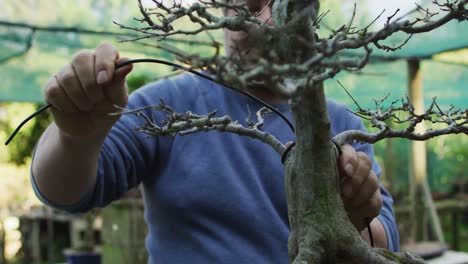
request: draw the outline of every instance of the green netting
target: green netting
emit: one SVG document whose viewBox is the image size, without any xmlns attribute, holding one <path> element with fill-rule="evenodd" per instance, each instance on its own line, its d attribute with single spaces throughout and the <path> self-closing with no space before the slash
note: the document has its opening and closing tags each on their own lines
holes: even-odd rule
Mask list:
<svg viewBox="0 0 468 264">
<path fill-rule="evenodd" d="M 353 94 L 363 102 L 370 102 L 372 98 L 381 98 L 388 92 L 397 97 L 405 95 L 407 86 L 406 63 L 403 59 L 414 58 L 425 59 L 422 64 L 426 103 L 435 95 L 439 95 L 439 101 L 444 105 L 454 104 L 464 108 L 468 99 L 466 86 L 467 78 L 468 54 L 461 66 L 442 64 L 428 59 L 441 52 L 468 47 L 468 23 L 453 21 L 441 28 L 429 33 L 415 36 L 400 50 L 393 52 L 384 52 L 374 48 L 372 64 L 365 68 L 362 75 L 343 73 L 337 76 Z M 33 36 L 30 30 L 0 26 L 0 80 L 2 84 L 0 91 L 0 101 L 19 101 L 42 102 L 41 88 L 53 74 L 63 65 L 69 61 L 73 53 L 82 48 L 94 48 L 98 42 L 108 41 L 117 45 L 123 56 L 134 58 L 149 57 L 173 60 L 172 56 L 160 50 L 144 47 L 131 43 L 118 43 L 116 37 L 37 31 Z M 92 7 L 93 12 L 88 11 L 91 7 L 81 6 L 77 12 L 67 8 L 67 17 L 47 18 L 47 21 L 39 24 L 44 25 L 66 26 L 75 25 L 96 30 L 119 30 L 111 22 L 111 12 L 117 12 L 119 17 L 125 17 L 124 24 L 136 24 L 130 19 L 135 16 L 121 11 L 128 7 L 118 7 L 126 1 L 117 2 L 107 1 L 86 0 Z M 332 13 L 325 18 L 325 23 L 332 28 L 348 22 L 350 15 L 337 15 L 337 10 L 341 13 L 335 1 L 322 1 L 322 11 L 332 7 Z M 142 66 L 138 65 L 135 71 L 136 75 L 146 73 L 155 79 L 169 74 L 171 69 L 165 67 L 150 65 Z M 350 102 L 343 92 L 333 80 L 327 82 L 329 96 Z M 175 43 L 179 48 L 197 54 L 204 54 L 213 51 L 203 46 Z M 358 25 L 366 25 L 371 17 L 365 9 L 362 1 L 358 1 L 361 16 L 356 18 Z M 397 46 L 405 40 L 408 35 L 398 34 L 383 43 L 388 45 Z M 12 9 L 10 18 L 32 17 L 24 20 L 33 23 L 35 19 L 30 10 L 24 14 Z M 59 14 L 63 4 L 52 5 L 48 2 L 41 2 L 35 7 L 39 8 L 46 4 L 48 9 L 58 8 L 55 12 Z M 382 63 L 382 57 L 389 60 L 402 59 L 392 63 Z M 76 20 L 87 12 L 93 14 L 86 19 Z M 114 6 L 110 9 L 106 5 L 104 9 L 99 6 L 108 2 Z M 24 54 L 32 35 L 31 49 Z M 218 31 L 213 38 L 221 40 L 222 36 Z M 8 13 L 8 3 L 5 10 L 0 12 L 0 21 L 4 12 Z M 346 0 L 342 6 L 350 5 L 352 1 Z M 197 39 L 209 40 L 205 34 Z"/>
<path fill-rule="evenodd" d="M 160 50 L 144 47 L 131 43 L 118 43 L 115 37 L 82 36 L 66 33 L 43 33 L 36 33 L 33 47 L 25 54 L 0 65 L 0 79 L 2 83 L 0 90 L 0 101 L 19 101 L 42 102 L 41 89 L 47 80 L 51 76 L 63 65 L 68 62 L 74 52 L 82 48 L 91 48 L 101 41 L 109 41 L 118 46 L 123 56 L 134 58 L 149 57 L 173 60 L 172 56 Z M 335 78 L 341 80 L 348 89 L 365 104 L 373 99 L 379 99 L 389 92 L 393 96 L 398 97 L 406 95 L 407 79 L 407 68 L 405 59 L 391 62 L 372 63 L 365 68 L 361 74 L 342 73 Z M 468 99 L 468 90 L 466 86 L 468 82 L 468 67 L 443 63 L 435 60 L 423 60 L 422 66 L 423 81 L 426 103 L 434 96 L 438 96 L 440 103 L 444 105 L 454 104 L 459 107 L 465 107 Z M 15 54 L 19 54 L 25 47 L 17 44 L 28 38 L 28 31 L 19 31 L 7 41 L 0 41 L 0 58 L 5 58 Z M 136 74 L 147 74 L 156 79 L 170 73 L 171 69 L 164 66 L 147 65 L 143 66 L 139 65 L 135 69 Z M 327 90 L 330 96 L 344 102 L 351 102 L 344 92 L 333 79 L 327 82 Z M 194 45 L 187 45 L 177 44 L 183 49 L 201 53 L 209 52 L 209 49 Z M 408 54 L 413 54 L 406 50 Z"/>
<path fill-rule="evenodd" d="M 0 63 L 0 78 L 2 85 L 0 89 L 0 101 L 7 102 L 43 102 L 41 90 L 49 78 L 71 59 L 74 53 L 83 48 L 92 49 L 101 42 L 110 42 L 118 48 L 122 57 L 126 57 L 134 59 L 141 58 L 156 58 L 171 61 L 175 60 L 174 56 L 160 49 L 144 47 L 137 44 L 128 42 L 120 43 L 116 37 L 87 35 L 79 35 L 71 33 L 41 32 L 36 33 L 32 47 L 26 53 L 22 53 L 26 47 L 20 44 L 26 40 L 30 31 L 24 30 L 17 30 L 14 37 L 4 41 L 0 41 L 0 61 L 8 59 L 6 63 Z M 140 64 L 135 66 L 135 74 L 144 75 L 148 75 L 153 79 L 161 78 L 172 73 L 172 68 L 166 66 L 149 64 L 143 65 Z M 178 42 L 170 42 L 174 47 L 200 54 L 209 54 L 213 52 L 213 48 L 190 43 Z"/>
<path fill-rule="evenodd" d="M 383 99 L 387 94 L 391 94 L 387 102 L 406 96 L 408 94 L 407 87 L 408 78 L 407 69 L 407 62 L 404 60 L 399 60 L 392 62 L 388 62 L 368 65 L 361 74 L 354 74 L 344 73 L 340 74 L 332 80 L 326 81 L 327 95 L 354 108 L 352 100 L 335 80 L 339 80 L 352 94 L 362 107 L 369 107 L 373 106 L 373 100 Z M 468 104 L 468 67 L 464 67 L 431 60 L 421 62 L 421 68 L 423 83 L 425 105 L 428 106 L 431 102 L 432 98 L 437 97 L 437 101 L 441 106 L 446 107 L 453 105 L 459 108 L 466 108 Z"/>
</svg>

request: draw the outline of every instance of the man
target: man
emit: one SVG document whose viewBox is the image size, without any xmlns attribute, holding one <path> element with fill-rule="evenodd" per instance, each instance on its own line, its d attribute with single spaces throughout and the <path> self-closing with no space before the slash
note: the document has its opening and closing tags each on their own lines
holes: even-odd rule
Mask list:
<svg viewBox="0 0 468 264">
<path fill-rule="evenodd" d="M 72 212 L 85 211 L 96 206 L 102 207 L 121 196 L 128 190 L 142 182 L 146 210 L 145 217 L 149 230 L 146 243 L 151 263 L 288 263 L 287 243 L 289 228 L 284 188 L 284 170 L 277 154 L 262 142 L 232 134 L 216 132 L 202 133 L 184 137 L 148 137 L 133 130 L 142 123 L 137 117 L 129 115 L 120 118 L 109 116 L 108 112 L 115 112 L 114 104 L 132 109 L 139 107 L 158 104 L 160 97 L 178 112 L 192 111 L 198 114 L 205 114 L 217 108 L 219 115 L 229 114 L 233 120 L 244 120 L 249 111 L 255 111 L 262 107 L 258 103 L 221 86 L 189 74 L 151 84 L 136 91 L 127 102 L 126 76 L 132 69 L 131 65 L 115 70 L 115 64 L 125 61 L 113 46 L 105 43 L 97 46 L 96 51 L 82 50 L 49 81 L 44 90 L 46 101 L 51 104 L 54 121 L 43 134 L 35 150 L 32 165 L 32 182 L 37 195 L 47 204 Z M 338 163 L 343 178 L 342 195 L 349 217 L 358 230 L 368 239 L 363 219 L 369 217 L 373 219 L 371 225 L 376 246 L 398 251 L 398 236 L 392 209 L 392 200 L 388 193 L 378 185 L 379 166 L 374 161 L 372 148 L 368 145 L 346 146 Z M 341 105 L 329 101 L 328 108 L 334 134 L 349 129 L 363 128 L 361 122 Z M 271 115 L 265 119 L 264 130 L 272 133 L 283 142 L 294 141 L 294 136 L 279 118 Z M 291 120 L 291 113 L 286 101 L 263 89 L 253 89 L 252 93 L 273 104 Z M 247 36 L 243 33 L 225 31 L 225 43 L 227 55 L 231 53 L 231 47 L 247 49 Z M 271 1 L 251 1 L 259 6 L 259 17 L 271 24 Z M 162 116 L 157 114 L 156 119 L 161 120 Z"/>
</svg>

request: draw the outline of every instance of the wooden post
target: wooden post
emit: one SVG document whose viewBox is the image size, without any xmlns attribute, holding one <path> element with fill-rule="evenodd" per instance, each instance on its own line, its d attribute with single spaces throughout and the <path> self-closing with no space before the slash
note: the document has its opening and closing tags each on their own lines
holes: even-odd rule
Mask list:
<svg viewBox="0 0 468 264">
<path fill-rule="evenodd" d="M 41 263 L 42 261 L 41 251 L 40 234 L 40 218 L 33 217 L 31 220 L 32 222 L 32 229 L 31 240 L 32 248 L 31 246 L 32 253 L 32 257 L 33 263 Z"/>
<path fill-rule="evenodd" d="M 383 172 L 384 170 L 384 176 L 383 180 L 387 182 L 387 188 L 390 193 L 393 193 L 395 190 L 394 182 L 394 178 L 396 174 L 395 163 L 394 155 L 396 155 L 394 145 L 395 140 L 393 139 L 387 139 L 385 144 L 386 149 L 385 154 L 386 159 L 385 157 Z M 391 126 L 391 123 L 387 125 Z"/>
<path fill-rule="evenodd" d="M 0 264 L 4 264 L 6 263 L 5 258 L 5 252 L 6 242 L 5 244 L 6 238 L 5 231 L 3 221 L 3 220 L 0 216 Z"/>
<path fill-rule="evenodd" d="M 410 153 L 409 157 L 410 161 L 410 193 L 412 208 L 411 215 L 411 219 L 413 219 L 412 238 L 417 241 L 421 240 L 424 236 L 424 224 L 422 216 L 428 213 L 429 217 L 430 226 L 438 241 L 443 242 L 444 240 L 439 218 L 438 217 L 427 182 L 427 172 L 426 145 L 424 141 L 412 141 Z M 422 76 L 420 66 L 420 61 L 416 59 L 410 59 L 408 62 L 408 89 L 411 102 L 415 109 L 415 113 L 420 114 L 424 112 L 424 102 L 422 80 Z M 415 132 L 420 133 L 425 132 L 425 127 L 423 123 L 416 126 Z"/>
<path fill-rule="evenodd" d="M 46 212 L 47 230 L 47 244 L 48 242 L 47 249 L 47 255 L 48 253 L 47 259 L 49 262 L 54 263 L 55 261 L 55 257 L 54 253 L 55 245 L 54 236 L 55 238 L 54 221 L 54 213 L 52 208 L 47 206 L 48 207 L 45 207 Z"/>
<path fill-rule="evenodd" d="M 458 233 L 459 225 L 459 219 L 458 214 L 459 216 L 458 210 L 453 210 L 451 214 L 452 222 L 451 230 L 452 236 L 452 250 L 453 250 L 457 251 L 459 248 L 459 231 Z"/>
</svg>

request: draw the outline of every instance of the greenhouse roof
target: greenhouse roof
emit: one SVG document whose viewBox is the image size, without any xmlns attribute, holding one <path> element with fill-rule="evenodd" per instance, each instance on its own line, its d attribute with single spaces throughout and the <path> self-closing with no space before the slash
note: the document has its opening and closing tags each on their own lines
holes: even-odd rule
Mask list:
<svg viewBox="0 0 468 264">
<path fill-rule="evenodd" d="M 455 61 L 451 58 L 442 62 L 436 55 L 446 52 L 464 49 L 468 51 L 468 23 L 461 23 L 457 21 L 453 21 L 440 28 L 429 33 L 414 35 L 401 49 L 391 52 L 387 52 L 373 48 L 371 63 L 360 73 L 341 73 L 337 78 L 348 80 L 347 88 L 355 91 L 355 96 L 365 95 L 371 98 L 376 98 L 382 95 L 382 90 L 375 87 L 385 87 L 397 96 L 405 95 L 407 85 L 405 60 L 412 59 L 423 59 L 423 76 L 424 88 L 431 92 L 425 94 L 434 95 L 441 86 L 447 99 L 443 104 L 447 105 L 452 100 L 459 100 L 460 107 L 465 107 L 468 96 L 466 87 L 468 75 L 468 52 L 463 52 L 461 56 L 456 55 Z M 0 102 L 18 101 L 35 102 L 43 102 L 42 87 L 47 81 L 61 66 L 65 64 L 78 49 L 87 48 L 92 49 L 98 43 L 104 41 L 114 43 L 124 56 L 132 58 L 150 57 L 171 60 L 175 59 L 169 54 L 160 50 L 146 48 L 133 43 L 119 43 L 113 34 L 98 34 L 92 33 L 97 27 L 89 32 L 68 32 L 37 30 L 32 30 L 27 27 L 13 26 L 0 22 L 0 78 L 2 85 L 0 92 Z M 150 66 L 137 66 L 135 74 L 150 74 L 156 80 L 170 73 L 172 69 Z M 397 34 L 382 44 L 393 46 L 398 46 L 406 40 L 409 35 L 403 34 Z M 201 53 L 208 50 L 200 45 L 175 43 L 180 47 Z M 331 88 L 328 96 L 341 98 L 342 91 L 334 92 Z M 400 62 L 382 64 L 377 62 L 396 60 Z M 362 56 L 358 51 L 353 51 L 352 56 Z M 336 86 L 332 80 L 327 83 L 331 86 Z M 102 29 L 110 31 L 108 27 Z M 111 29 L 116 30 L 115 26 Z"/>
</svg>

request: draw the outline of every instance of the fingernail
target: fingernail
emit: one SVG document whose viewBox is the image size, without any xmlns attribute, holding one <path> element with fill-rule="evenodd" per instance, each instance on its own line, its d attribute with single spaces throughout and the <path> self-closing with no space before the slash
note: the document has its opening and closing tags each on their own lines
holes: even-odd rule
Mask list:
<svg viewBox="0 0 468 264">
<path fill-rule="evenodd" d="M 352 176 L 353 176 L 354 169 L 352 165 L 349 162 L 345 167 L 344 169 L 347 175 L 351 177 Z"/>
<path fill-rule="evenodd" d="M 108 80 L 108 75 L 106 71 L 105 70 L 101 70 L 98 74 L 97 79 L 97 83 L 100 84 L 106 83 Z"/>
</svg>

